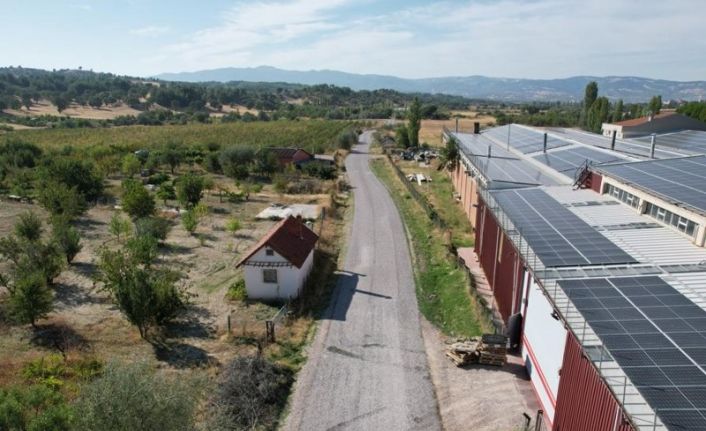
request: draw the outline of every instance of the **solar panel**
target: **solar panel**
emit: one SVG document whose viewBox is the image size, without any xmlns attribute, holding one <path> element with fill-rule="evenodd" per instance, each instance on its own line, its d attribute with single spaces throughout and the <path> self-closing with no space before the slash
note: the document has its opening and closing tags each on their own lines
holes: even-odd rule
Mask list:
<svg viewBox="0 0 706 431">
<path fill-rule="evenodd" d="M 532 249 L 546 267 L 575 266 L 635 263 L 633 258 L 565 207 L 541 190 L 535 188 L 493 192 L 496 201 L 508 216 Z"/>
<path fill-rule="evenodd" d="M 544 144 L 544 133 L 539 131 L 515 125 L 506 125 L 486 130 L 483 134 L 494 138 L 498 143 L 507 144 L 509 138 L 509 145 L 524 154 L 526 154 L 543 150 Z M 569 145 L 569 142 L 550 135 L 547 138 L 547 149 L 558 148 L 564 146 Z"/>
<path fill-rule="evenodd" d="M 534 156 L 534 159 L 560 172 L 567 173 L 573 173 L 587 161 L 593 164 L 609 163 L 612 162 L 625 161 L 626 159 L 620 155 L 612 154 L 585 147 L 574 147 L 576 148 L 560 149 L 555 151 Z"/>
<path fill-rule="evenodd" d="M 696 305 L 659 277 L 645 276 L 637 277 L 558 280 L 559 284 L 607 348 L 610 358 L 618 363 L 634 385 L 660 418 L 669 430 L 700 429 L 706 426 L 706 373 L 702 364 L 706 363 L 706 341 L 701 326 L 706 320 L 706 311 Z M 604 302 L 622 297 L 630 306 L 617 310 Z M 698 423 L 699 427 L 693 428 L 693 423 Z"/>
<path fill-rule="evenodd" d="M 610 176 L 640 188 L 650 193 L 656 194 L 671 202 L 681 203 L 706 213 L 706 155 L 664 160 L 654 160 L 605 166 L 598 169 Z"/>
<path fill-rule="evenodd" d="M 706 131 L 688 130 L 678 132 L 658 135 L 655 138 L 657 147 L 667 147 L 690 151 L 702 153 L 706 151 Z M 646 144 L 651 144 L 651 136 L 644 137 L 633 139 L 636 141 Z"/>
<path fill-rule="evenodd" d="M 568 139 L 588 145 L 609 149 L 611 148 L 612 138 L 598 134 L 566 128 L 564 129 L 553 130 L 553 133 L 560 134 Z M 650 157 L 651 144 L 631 139 L 624 140 L 620 139 L 616 139 L 615 150 L 628 154 L 644 157 Z M 671 147 L 666 148 L 658 146 L 655 151 L 655 157 L 659 159 L 671 158 L 689 155 L 693 154 L 693 152 Z"/>
</svg>

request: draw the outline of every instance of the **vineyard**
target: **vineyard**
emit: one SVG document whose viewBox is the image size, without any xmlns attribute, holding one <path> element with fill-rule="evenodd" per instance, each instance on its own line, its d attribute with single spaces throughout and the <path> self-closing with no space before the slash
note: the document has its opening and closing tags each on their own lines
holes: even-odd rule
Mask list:
<svg viewBox="0 0 706 431">
<path fill-rule="evenodd" d="M 191 147 L 217 144 L 223 147 L 237 145 L 254 147 L 265 146 L 290 146 L 301 147 L 313 152 L 322 152 L 333 147 L 336 137 L 343 131 L 352 127 L 355 123 L 344 121 L 306 120 L 298 121 L 245 122 L 210 124 L 199 124 L 152 126 L 130 126 L 126 127 L 28 130 L 12 132 L 0 136 L 0 141 L 19 139 L 47 149 L 59 149 L 69 145 L 75 147 L 101 147 L 110 146 L 133 150 L 160 147 L 169 144 L 176 144 Z"/>
</svg>

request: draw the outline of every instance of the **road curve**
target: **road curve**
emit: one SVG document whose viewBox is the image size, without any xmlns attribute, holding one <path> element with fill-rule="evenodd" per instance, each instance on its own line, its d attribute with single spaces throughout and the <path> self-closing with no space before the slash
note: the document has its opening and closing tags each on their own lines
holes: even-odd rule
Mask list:
<svg viewBox="0 0 706 431">
<path fill-rule="evenodd" d="M 354 191 L 354 215 L 345 263 L 331 302 L 308 354 L 309 359 L 298 377 L 289 415 L 284 430 L 437 430 L 441 428 L 438 410 L 422 338 L 409 252 L 402 222 L 388 191 L 370 171 L 368 149 L 372 132 L 366 132 L 346 161 L 347 174 Z"/>
</svg>

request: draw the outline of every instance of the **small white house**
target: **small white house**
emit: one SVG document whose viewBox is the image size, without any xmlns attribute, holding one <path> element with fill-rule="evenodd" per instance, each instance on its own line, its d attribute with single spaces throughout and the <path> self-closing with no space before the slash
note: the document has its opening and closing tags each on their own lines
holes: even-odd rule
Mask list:
<svg viewBox="0 0 706 431">
<path fill-rule="evenodd" d="M 248 298 L 266 300 L 287 300 L 297 298 L 312 268 L 314 251 L 318 236 L 304 224 L 300 218 L 295 218 L 290 216 L 281 221 L 276 225 L 254 246 L 249 250 L 236 267 L 244 266 L 244 277 Z"/>
</svg>

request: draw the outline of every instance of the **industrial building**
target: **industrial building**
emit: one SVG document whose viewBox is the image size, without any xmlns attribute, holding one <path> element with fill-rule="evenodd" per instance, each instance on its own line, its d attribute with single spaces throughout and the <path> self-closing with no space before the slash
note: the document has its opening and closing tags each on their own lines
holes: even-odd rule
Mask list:
<svg viewBox="0 0 706 431">
<path fill-rule="evenodd" d="M 648 140 L 609 137 L 568 129 L 541 130 L 518 125 L 508 125 L 470 134 L 447 131 L 446 136 L 459 142 L 460 162 L 451 176 L 457 195 L 475 230 L 475 251 L 491 287 L 499 312 L 519 345 L 548 429 L 559 431 L 695 430 L 706 429 L 706 187 L 706 156 L 702 155 L 706 132 L 681 131 L 679 137 L 657 136 Z"/>
</svg>

